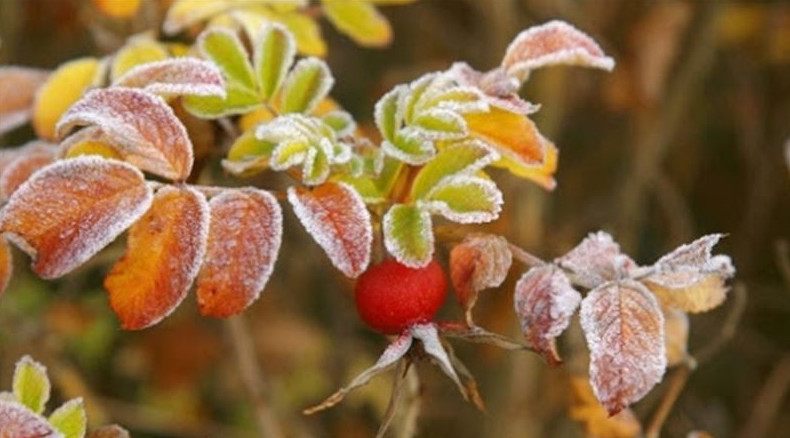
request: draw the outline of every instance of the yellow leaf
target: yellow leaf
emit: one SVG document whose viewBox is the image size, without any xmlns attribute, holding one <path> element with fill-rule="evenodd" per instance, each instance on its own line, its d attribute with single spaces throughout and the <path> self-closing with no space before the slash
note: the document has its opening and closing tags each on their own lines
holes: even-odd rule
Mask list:
<svg viewBox="0 0 790 438">
<path fill-rule="evenodd" d="M 641 426 L 631 410 L 627 409 L 611 417 L 595 397 L 588 381 L 585 377 L 577 376 L 571 376 L 569 383 L 570 395 L 569 416 L 580 423 L 589 436 L 597 438 L 636 438 L 641 432 Z"/>
<path fill-rule="evenodd" d="M 308 56 L 313 56 L 324 57 L 327 52 L 327 48 L 326 43 L 322 37 L 320 28 L 317 22 L 311 17 L 295 12 L 277 14 L 273 19 L 284 25 L 292 32 L 297 44 L 297 48 L 300 54 Z"/>
<path fill-rule="evenodd" d="M 691 313 L 698 313 L 708 311 L 722 304 L 725 298 L 729 289 L 725 283 L 725 279 L 719 275 L 712 274 L 706 276 L 701 280 L 688 287 L 679 289 L 673 289 L 665 287 L 646 279 L 645 284 L 658 298 L 663 305 L 685 311 Z"/>
<path fill-rule="evenodd" d="M 239 119 L 239 126 L 244 133 L 256 127 L 260 123 L 272 120 L 276 116 L 271 111 L 264 106 L 245 114 Z"/>
<path fill-rule="evenodd" d="M 379 47 L 388 45 L 392 38 L 392 31 L 389 23 L 372 4 L 355 0 L 323 0 L 324 10 L 328 19 L 338 30 L 351 38 L 360 45 L 372 47 Z"/>
<path fill-rule="evenodd" d="M 114 81 L 131 69 L 136 66 L 150 62 L 160 61 L 168 58 L 168 53 L 166 48 L 160 43 L 152 39 L 143 37 L 137 37 L 129 40 L 126 45 L 117 52 L 112 62 L 111 69 L 111 80 Z"/>
<path fill-rule="evenodd" d="M 81 58 L 61 65 L 48 79 L 39 90 L 36 96 L 33 112 L 33 126 L 39 138 L 49 140 L 55 140 L 55 126 L 61 116 L 72 104 L 78 100 L 86 89 L 95 83 L 101 64 L 97 58 Z"/>
<path fill-rule="evenodd" d="M 99 141 L 85 140 L 86 141 L 81 141 L 69 146 L 68 150 L 65 153 L 65 158 L 71 158 L 82 155 L 98 155 L 107 158 L 122 159 L 122 156 L 114 147 Z"/>
<path fill-rule="evenodd" d="M 103 13 L 106 15 L 118 18 L 128 18 L 134 16 L 138 10 L 140 5 L 140 0 L 93 0 L 93 4 Z"/>
</svg>

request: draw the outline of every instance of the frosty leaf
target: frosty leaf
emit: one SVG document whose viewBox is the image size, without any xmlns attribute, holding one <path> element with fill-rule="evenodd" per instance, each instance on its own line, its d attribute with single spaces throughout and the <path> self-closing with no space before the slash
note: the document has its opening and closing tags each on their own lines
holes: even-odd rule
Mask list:
<svg viewBox="0 0 790 438">
<path fill-rule="evenodd" d="M 243 89 L 250 90 L 256 90 L 256 83 L 252 66 L 248 58 L 247 53 L 237 35 L 226 28 L 213 28 L 202 33 L 197 42 L 204 56 L 213 62 L 222 72 L 227 81 Z"/>
<path fill-rule="evenodd" d="M 454 89 L 465 90 L 475 90 L 478 95 L 482 94 L 482 100 L 472 101 L 461 101 L 452 106 L 463 109 L 467 112 L 487 112 L 493 106 L 505 111 L 523 115 L 528 115 L 538 111 L 540 105 L 535 105 L 523 100 L 518 94 L 521 83 L 516 79 L 507 75 L 502 69 L 496 69 L 486 72 L 480 72 L 463 62 L 456 62 L 445 73 L 460 85 Z"/>
<path fill-rule="evenodd" d="M 115 81 L 114 86 L 120 86 L 140 88 L 152 93 L 168 96 L 185 95 L 226 97 L 222 75 L 215 65 L 209 62 L 192 58 L 175 58 L 166 60 L 144 64 L 132 69 Z"/>
<path fill-rule="evenodd" d="M 402 114 L 402 119 L 408 124 L 413 123 L 413 119 L 417 114 L 417 104 L 425 93 L 434 86 L 436 81 L 445 77 L 438 73 L 429 73 L 415 80 L 408 85 L 408 91 L 405 91 L 400 94 L 399 110 Z"/>
<path fill-rule="evenodd" d="M 320 101 L 326 97 L 334 82 L 331 72 L 325 62 L 316 58 L 305 58 L 296 63 L 288 75 L 282 88 L 282 101 L 280 107 L 282 113 L 310 113 Z"/>
<path fill-rule="evenodd" d="M 152 194 L 140 171 L 129 165 L 121 162 L 86 156 L 57 162 L 39 171 L 15 192 L 0 215 L 0 231 L 7 233 L 9 239 L 34 258 L 33 269 L 37 274 L 45 278 L 54 278 L 64 275 L 82 264 L 113 240 L 143 214 L 151 204 Z"/>
<path fill-rule="evenodd" d="M 50 75 L 45 83 L 38 90 L 36 94 L 33 111 L 33 126 L 38 137 L 47 140 L 55 140 L 56 124 L 66 110 L 74 104 L 91 85 L 93 85 L 100 70 L 100 61 L 94 58 L 81 58 L 66 63 L 60 66 Z"/>
<path fill-rule="evenodd" d="M 21 154 L 6 167 L 0 175 L 0 199 L 5 200 L 9 198 L 34 172 L 52 163 L 55 159 L 55 153 L 53 148 L 46 149 L 40 148 L 40 149 Z"/>
<path fill-rule="evenodd" d="M 29 410 L 22 404 L 12 401 L 6 401 L 0 400 L 0 421 L 2 436 L 10 438 L 65 438 L 58 432 L 47 422 L 45 418 Z"/>
<path fill-rule="evenodd" d="M 674 366 L 684 361 L 688 356 L 687 348 L 688 344 L 689 328 L 689 320 L 687 314 L 680 310 L 666 307 L 662 307 L 665 323 L 665 338 L 667 362 L 668 367 Z"/>
<path fill-rule="evenodd" d="M 503 201 L 502 194 L 493 181 L 479 177 L 463 175 L 456 175 L 445 178 L 426 195 L 423 205 L 430 212 L 439 214 L 452 221 L 459 223 L 483 223 L 495 220 L 499 215 Z"/>
<path fill-rule="evenodd" d="M 381 146 L 384 153 L 403 162 L 414 165 L 421 165 L 426 163 L 435 156 L 436 151 L 433 142 L 427 139 L 418 131 L 412 128 L 407 128 L 397 131 L 392 142 L 388 141 L 384 141 Z"/>
<path fill-rule="evenodd" d="M 125 160 L 142 169 L 169 179 L 183 181 L 189 176 L 193 163 L 193 153 L 191 141 L 184 126 L 164 100 L 159 97 L 137 89 L 118 87 L 90 91 L 65 113 L 58 124 L 57 131 L 59 136 L 63 138 L 74 126 L 87 125 L 97 126 L 120 146 Z"/>
<path fill-rule="evenodd" d="M 380 47 L 388 45 L 392 38 L 392 31 L 388 21 L 373 5 L 367 2 L 355 0 L 323 0 L 323 10 L 328 20 L 342 33 L 348 36 L 358 44 L 369 47 Z"/>
<path fill-rule="evenodd" d="M 447 376 L 451 378 L 465 398 L 467 398 L 466 388 L 461 382 L 455 370 L 452 365 L 447 353 L 441 343 L 438 333 L 436 325 L 432 323 L 427 323 L 423 324 L 415 324 L 408 329 L 414 338 L 418 339 L 422 342 L 425 353 L 433 359 Z"/>
<path fill-rule="evenodd" d="M 130 38 L 128 42 L 116 52 L 110 65 L 110 77 L 111 81 L 115 81 L 129 71 L 138 66 L 149 63 L 163 61 L 169 57 L 166 47 L 158 41 L 149 36 L 138 36 Z"/>
<path fill-rule="evenodd" d="M 122 148 L 115 145 L 113 139 L 100 128 L 95 126 L 91 126 L 82 129 L 69 136 L 60 142 L 58 155 L 61 157 L 70 158 L 82 155 L 98 155 L 107 158 L 111 158 L 123 161 Z"/>
<path fill-rule="evenodd" d="M 13 260 L 10 246 L 5 236 L 0 234 L 0 296 L 8 286 L 13 273 Z"/>
<path fill-rule="evenodd" d="M 434 92 L 426 92 L 417 103 L 417 111 L 424 109 L 429 110 L 433 108 L 451 111 L 458 114 L 488 112 L 489 106 L 486 98 L 478 88 L 469 86 L 457 86 L 447 89 L 441 88 Z"/>
<path fill-rule="evenodd" d="M 694 280 L 690 286 L 680 287 L 667 287 L 653 281 L 653 276 L 644 280 L 644 284 L 656 295 L 663 305 L 691 313 L 705 312 L 717 307 L 723 303 L 729 290 L 725 283 L 725 279 L 719 275 L 711 274 L 700 277 L 696 274 L 690 274 Z M 682 276 L 676 274 L 672 277 L 677 280 Z"/>
<path fill-rule="evenodd" d="M 404 85 L 399 85 L 388 92 L 378 100 L 375 106 L 374 115 L 376 125 L 383 138 L 388 141 L 393 142 L 395 137 L 395 133 L 399 129 L 402 122 L 402 116 L 399 112 L 399 103 L 403 95 L 408 92 L 408 86 Z"/>
<path fill-rule="evenodd" d="M 7 66 L 0 68 L 0 135 L 12 130 L 26 123 L 30 117 L 35 94 L 38 89 L 46 80 L 48 73 L 42 70 L 21 67 Z"/>
<path fill-rule="evenodd" d="M 636 438 L 641 436 L 642 429 L 639 421 L 630 409 L 626 409 L 613 416 L 609 415 L 605 408 L 598 402 L 586 377 L 572 375 L 569 382 L 570 391 L 569 416 L 581 424 L 584 430 L 589 436 L 599 438 Z"/>
<path fill-rule="evenodd" d="M 458 174 L 474 174 L 489 164 L 498 159 L 498 155 L 490 148 L 480 141 L 470 140 L 452 144 L 442 150 L 421 169 L 415 178 L 411 188 L 410 199 L 416 200 L 423 199 L 428 193 L 433 188 L 445 177 Z"/>
<path fill-rule="evenodd" d="M 530 170 L 544 161 L 544 144 L 546 140 L 542 138 L 535 125 L 530 119 L 523 115 L 492 107 L 488 113 L 472 113 L 463 115 L 471 135 L 475 136 L 488 143 L 502 155 L 502 162 L 497 164 L 510 170 L 517 175 L 521 169 Z"/>
<path fill-rule="evenodd" d="M 628 281 L 605 283 L 591 291 L 581 302 L 581 322 L 591 354 L 590 377 L 594 393 L 612 416 L 643 397 L 663 376 L 666 366 L 664 319 L 657 301 L 651 292 L 638 282 Z"/>
<path fill-rule="evenodd" d="M 209 119 L 213 119 L 240 114 L 244 114 L 260 107 L 261 103 L 260 99 L 255 91 L 235 83 L 226 83 L 225 97 L 209 96 L 185 96 L 182 101 L 188 112 L 200 118 Z"/>
<path fill-rule="evenodd" d="M 276 199 L 267 192 L 255 189 L 226 190 L 212 199 L 209 204 L 211 217 L 206 254 L 197 282 L 197 297 L 200 310 L 203 315 L 223 318 L 238 314 L 256 300 L 265 286 L 274 268 L 282 238 L 282 213 Z"/>
<path fill-rule="evenodd" d="M 474 234 L 468 236 L 451 250 L 450 257 L 450 275 L 456 297 L 467 314 L 467 321 L 471 322 L 470 312 L 476 301 L 479 292 L 485 289 L 497 287 L 504 282 L 512 263 L 512 257 L 507 240 L 501 236 L 485 234 Z"/>
<path fill-rule="evenodd" d="M 370 215 L 360 195 L 351 187 L 341 183 L 329 182 L 316 187 L 312 191 L 290 187 L 288 191 L 288 199 L 300 221 L 308 232 L 324 250 L 334 265 L 347 276 L 354 278 L 361 274 L 368 266 L 370 260 L 372 239 L 372 228 Z"/>
<path fill-rule="evenodd" d="M 507 168 L 513 174 L 522 178 L 530 180 L 538 184 L 546 190 L 553 190 L 556 186 L 556 181 L 553 177 L 557 170 L 558 158 L 558 151 L 555 145 L 541 136 L 540 140 L 542 144 L 544 156 L 541 163 L 533 165 L 521 164 L 515 161 L 507 159 L 502 160 L 495 165 Z"/>
<path fill-rule="evenodd" d="M 41 414 L 50 396 L 50 392 L 51 388 L 46 369 L 43 365 L 35 361 L 29 356 L 24 356 L 16 364 L 13 380 L 13 393 L 17 401 L 35 413 Z"/>
<path fill-rule="evenodd" d="M 459 139 L 468 135 L 466 123 L 463 118 L 453 111 L 445 109 L 432 109 L 416 116 L 413 121 L 413 126 L 418 129 L 421 136 L 427 139 L 436 140 L 446 140 Z"/>
<path fill-rule="evenodd" d="M 559 266 L 575 275 L 574 281 L 584 287 L 592 289 L 607 281 L 617 279 L 624 269 L 635 267 L 635 263 L 625 255 L 620 252 L 620 247 L 609 234 L 601 231 L 595 233 L 590 233 L 579 245 L 556 261 Z"/>
<path fill-rule="evenodd" d="M 237 138 L 228 151 L 228 158 L 222 162 L 223 167 L 228 171 L 234 174 L 242 176 L 247 176 L 261 171 L 269 166 L 269 157 L 277 145 L 275 143 L 263 141 L 258 139 L 253 131 L 248 131 Z"/>
<path fill-rule="evenodd" d="M 514 304 L 521 326 L 522 331 L 528 343 L 552 365 L 559 365 L 562 361 L 557 352 L 555 341 L 569 325 L 571 317 L 578 307 L 582 299 L 581 294 L 574 289 L 565 274 L 554 265 L 544 265 L 531 268 L 517 282 L 514 293 Z"/>
<path fill-rule="evenodd" d="M 434 250 L 434 237 L 431 218 L 428 212 L 414 205 L 398 204 L 391 207 L 384 216 L 383 223 L 384 242 L 388 252 L 394 256 L 398 262 L 412 268 L 419 268 L 428 264 L 432 258 Z"/>
<path fill-rule="evenodd" d="M 184 298 L 196 276 L 206 250 L 209 222 L 209 208 L 205 197 L 193 189 L 186 187 L 167 186 L 156 193 L 153 204 L 149 210 L 130 230 L 127 243 L 128 247 L 126 254 L 115 264 L 105 279 L 104 285 L 108 292 L 111 306 L 119 318 L 124 329 L 133 330 L 145 328 L 157 323 L 175 309 Z"/>
<path fill-rule="evenodd" d="M 254 65 L 260 87 L 260 95 L 265 101 L 271 99 L 279 89 L 294 58 L 296 51 L 296 43 L 291 34 L 282 25 L 267 25 L 255 41 L 254 54 Z"/>
<path fill-rule="evenodd" d="M 322 121 L 333 129 L 338 137 L 351 136 L 356 128 L 356 124 L 352 116 L 348 112 L 340 110 L 336 110 L 326 114 L 321 117 Z"/>
<path fill-rule="evenodd" d="M 614 68 L 614 60 L 606 56 L 602 50 L 594 40 L 568 23 L 556 20 L 524 30 L 511 42 L 502 61 L 502 66 L 509 75 L 517 77 L 522 81 L 526 80 L 532 70 L 543 67 L 557 65 L 573 65 L 597 68 L 610 71 Z"/>
<path fill-rule="evenodd" d="M 333 406 L 340 402 L 350 391 L 365 385 L 374 377 L 386 371 L 394 366 L 409 350 L 413 342 L 412 333 L 407 332 L 402 334 L 391 343 L 379 358 L 375 364 L 356 377 L 346 386 L 342 388 L 319 404 L 307 409 L 303 410 L 304 414 L 309 415 L 324 410 Z"/>
<path fill-rule="evenodd" d="M 49 418 L 49 423 L 57 430 L 62 433 L 64 438 L 84 438 L 87 426 L 87 418 L 82 398 L 77 398 L 67 402 L 54 411 Z"/>
</svg>

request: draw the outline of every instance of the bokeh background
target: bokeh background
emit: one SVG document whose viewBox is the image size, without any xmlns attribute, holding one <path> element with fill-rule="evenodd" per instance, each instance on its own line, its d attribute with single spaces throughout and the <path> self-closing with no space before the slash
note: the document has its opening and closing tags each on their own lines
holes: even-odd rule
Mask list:
<svg viewBox="0 0 790 438">
<path fill-rule="evenodd" d="M 571 68 L 551 68 L 535 72 L 521 92 L 526 99 L 543 105 L 535 118 L 542 132 L 561 150 L 557 189 L 549 193 L 500 173 L 494 174 L 506 193 L 505 215 L 490 228 L 546 259 L 561 255 L 591 231 L 606 230 L 640 263 L 649 263 L 679 244 L 706 233 L 728 233 L 717 250 L 732 256 L 738 271 L 728 302 L 710 313 L 692 316 L 689 351 L 700 360 L 666 422 L 662 437 L 685 437 L 690 431 L 703 430 L 718 438 L 790 437 L 790 247 L 790 183 L 785 147 L 790 136 L 790 2 L 747 0 L 421 0 L 410 5 L 382 8 L 394 27 L 392 46 L 379 50 L 360 48 L 324 23 L 323 32 L 330 46 L 328 61 L 338 81 L 332 94 L 364 124 L 371 124 L 371 109 L 378 97 L 393 86 L 463 59 L 481 71 L 497 65 L 509 41 L 523 28 L 557 18 L 569 21 L 595 38 L 618 65 L 613 73 Z M 28 272 L 23 254 L 17 252 L 17 272 L 9 290 L 0 298 L 0 388 L 8 389 L 14 362 L 25 353 L 48 365 L 57 400 L 83 395 L 93 425 L 115 422 L 126 426 L 135 437 L 258 437 L 254 413 L 238 363 L 231 324 L 199 317 L 192 298 L 161 324 L 141 332 L 121 332 L 100 285 L 102 276 L 124 248 L 117 244 L 104 251 L 95 262 L 60 281 L 44 282 Z M 312 417 L 301 416 L 301 409 L 320 400 L 376 360 L 387 340 L 363 327 L 354 312 L 350 283 L 332 270 L 328 261 L 286 208 L 286 235 L 275 273 L 261 299 L 243 315 L 260 368 L 261 387 L 269 410 L 290 437 L 373 437 L 388 398 L 390 379 L 380 378 L 333 409 Z M 419 437 L 549 437 L 618 436 L 623 427 L 598 433 L 572 419 L 568 408 L 576 406 L 575 417 L 603 421 L 578 410 L 586 403 L 572 376 L 584 375 L 586 348 L 576 320 L 560 345 L 569 362 L 563 369 L 549 369 L 537 356 L 456 343 L 456 352 L 476 375 L 490 412 L 482 414 L 461 399 L 450 381 L 430 366 L 420 366 Z M 134 20 L 111 19 L 97 14 L 90 2 L 75 0 L 0 0 L 0 63 L 52 68 L 73 57 L 110 53 L 130 35 L 159 24 L 166 1 L 149 1 Z M 494 331 L 519 337 L 510 291 L 524 267 L 517 267 L 502 289 L 486 293 L 478 307 L 478 323 Z M 633 409 L 638 419 L 649 422 L 676 371 L 670 370 L 665 381 Z M 5 147 L 22 144 L 32 133 L 24 127 L 0 139 Z M 459 318 L 459 310 L 448 301 L 442 317 Z M 393 437 L 404 432 L 396 420 Z M 438 251 L 446 262 L 447 246 Z"/>
</svg>

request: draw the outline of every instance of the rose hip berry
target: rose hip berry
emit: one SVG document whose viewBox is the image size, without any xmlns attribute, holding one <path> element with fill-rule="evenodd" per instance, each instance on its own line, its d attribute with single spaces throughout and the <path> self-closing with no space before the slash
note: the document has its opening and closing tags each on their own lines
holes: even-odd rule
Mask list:
<svg viewBox="0 0 790 438">
<path fill-rule="evenodd" d="M 363 321 L 372 328 L 386 334 L 399 334 L 413 324 L 430 321 L 441 306 L 446 296 L 446 280 L 443 268 L 435 261 L 431 261 L 426 267 L 414 269 L 401 264 L 394 260 L 388 260 L 371 267 L 359 277 L 355 289 L 355 300 L 358 312 Z"/>
</svg>

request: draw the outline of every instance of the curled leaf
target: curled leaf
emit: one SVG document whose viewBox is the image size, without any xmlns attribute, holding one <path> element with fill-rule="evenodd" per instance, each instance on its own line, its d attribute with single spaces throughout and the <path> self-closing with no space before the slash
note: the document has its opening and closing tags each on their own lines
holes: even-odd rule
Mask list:
<svg viewBox="0 0 790 438">
<path fill-rule="evenodd" d="M 461 382 L 439 337 L 436 325 L 432 323 L 426 323 L 424 324 L 416 324 L 410 327 L 409 330 L 414 338 L 418 339 L 422 342 L 425 353 L 437 363 L 439 367 L 457 386 L 466 400 L 467 392 L 465 387 Z"/>
<path fill-rule="evenodd" d="M 466 237 L 463 242 L 452 248 L 450 255 L 450 276 L 456 296 L 461 305 L 467 313 L 467 319 L 471 320 L 470 312 L 476 301 L 479 292 L 488 288 L 498 287 L 505 279 L 512 263 L 512 257 L 507 240 L 501 236 L 485 234 L 475 234 Z"/>
<path fill-rule="evenodd" d="M 4 437 L 15 438 L 27 438 L 31 437 L 40 438 L 65 438 L 49 424 L 45 418 L 29 410 L 22 404 L 12 401 L 0 400 L 0 425 L 2 425 L 2 432 Z"/>
<path fill-rule="evenodd" d="M 12 130 L 26 123 L 30 117 L 36 91 L 46 80 L 48 73 L 47 71 L 23 67 L 8 66 L 0 68 L 0 135 Z"/>
<path fill-rule="evenodd" d="M 511 169 L 516 173 L 533 169 L 544 161 L 546 140 L 541 136 L 533 122 L 524 115 L 492 107 L 488 113 L 473 113 L 464 115 L 469 131 L 475 136 L 491 145 L 502 156 L 501 161 L 497 165 Z"/>
<path fill-rule="evenodd" d="M 80 157 L 68 160 L 59 161 L 37 172 L 15 192 L 0 214 L 0 231 L 7 233 L 9 239 L 34 258 L 33 268 L 36 273 L 45 278 L 54 278 L 64 275 L 82 264 L 113 240 L 143 214 L 151 204 L 152 194 L 140 171 L 125 163 L 93 157 Z"/>
<path fill-rule="evenodd" d="M 216 96 L 222 98 L 226 97 L 222 75 L 215 65 L 209 62 L 192 58 L 174 58 L 161 61 L 143 64 L 133 68 L 115 81 L 114 86 L 141 88 L 149 92 L 166 96 L 186 95 L 201 96 Z"/>
<path fill-rule="evenodd" d="M 600 231 L 595 233 L 590 233 L 584 240 L 568 253 L 556 260 L 558 265 L 576 275 L 573 281 L 587 288 L 594 288 L 605 282 L 614 280 L 636 265 L 629 257 L 621 253 L 619 246 L 608 233 Z"/>
</svg>

